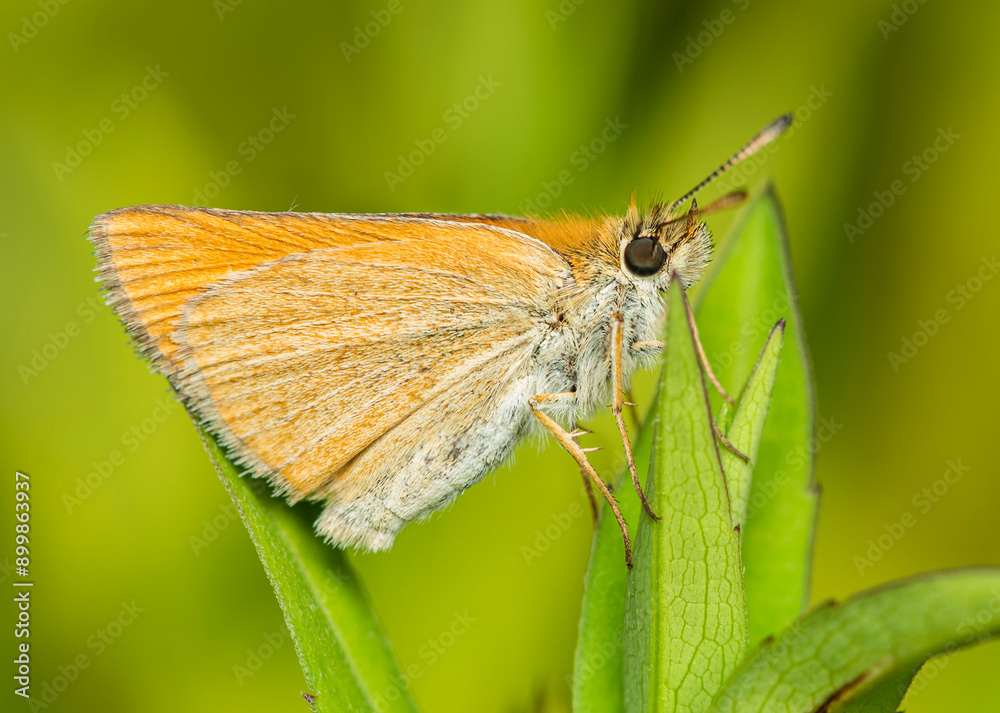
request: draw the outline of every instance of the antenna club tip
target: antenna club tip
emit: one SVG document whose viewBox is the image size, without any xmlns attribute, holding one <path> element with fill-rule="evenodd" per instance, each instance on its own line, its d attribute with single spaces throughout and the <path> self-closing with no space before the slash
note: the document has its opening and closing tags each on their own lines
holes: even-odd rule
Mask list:
<svg viewBox="0 0 1000 713">
<path fill-rule="evenodd" d="M 766 130 L 774 131 L 777 134 L 782 133 L 792 125 L 794 120 L 794 116 L 792 112 L 788 112 L 783 114 L 776 119 L 768 126 Z"/>
<path fill-rule="evenodd" d="M 794 117 L 792 113 L 785 113 L 764 127 L 758 135 L 757 139 L 766 142 L 772 141 L 786 131 L 792 125 Z"/>
</svg>

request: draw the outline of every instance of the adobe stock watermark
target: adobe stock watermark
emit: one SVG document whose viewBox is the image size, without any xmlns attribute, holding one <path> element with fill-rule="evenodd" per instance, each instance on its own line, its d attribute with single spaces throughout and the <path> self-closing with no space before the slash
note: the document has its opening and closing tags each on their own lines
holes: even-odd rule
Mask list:
<svg viewBox="0 0 1000 713">
<path fill-rule="evenodd" d="M 212 6 L 216 13 L 219 20 L 224 22 L 226 14 L 233 12 L 243 3 L 243 0 L 213 0 Z"/>
<path fill-rule="evenodd" d="M 48 332 L 45 342 L 32 349 L 26 361 L 19 364 L 17 369 L 23 385 L 26 386 L 53 362 L 83 331 L 83 327 L 93 322 L 99 312 L 105 305 L 101 300 L 95 297 L 88 297 L 77 305 L 74 312 L 79 319 L 68 320 L 60 329 Z"/>
<path fill-rule="evenodd" d="M 521 552 L 527 565 L 531 566 L 534 560 L 540 557 L 545 552 L 549 550 L 554 542 L 561 538 L 564 533 L 570 529 L 574 522 L 589 511 L 579 502 L 572 502 L 566 512 L 558 513 L 551 515 L 551 522 L 543 529 L 536 529 L 532 547 L 521 545 Z"/>
<path fill-rule="evenodd" d="M 33 713 L 48 709 L 79 677 L 83 671 L 87 669 L 120 638 L 127 629 L 131 627 L 145 610 L 134 599 L 129 602 L 122 601 L 118 614 L 105 625 L 88 637 L 85 642 L 86 650 L 78 654 L 67 663 L 58 666 L 56 676 L 42 683 L 38 694 L 32 693 L 29 702 L 29 708 Z"/>
<path fill-rule="evenodd" d="M 806 444 L 789 451 L 785 457 L 785 467 L 791 469 L 801 469 L 809 462 L 810 457 L 814 456 L 844 428 L 844 424 L 836 422 L 835 417 L 830 417 L 821 417 L 817 420 L 815 436 L 810 437 Z M 779 469 L 773 473 L 769 479 L 761 481 L 760 485 L 756 487 L 751 487 L 751 494 L 747 504 L 745 522 L 751 518 L 775 496 L 788 480 L 788 475 L 785 469 Z"/>
<path fill-rule="evenodd" d="M 905 682 L 901 683 L 897 689 L 897 695 L 900 697 L 907 694 L 911 696 L 921 693 L 946 667 L 952 658 L 947 654 L 936 656 L 926 661 L 914 678 L 910 681 L 908 686 Z"/>
<path fill-rule="evenodd" d="M 852 561 L 861 577 L 883 558 L 918 522 L 918 515 L 909 510 L 903 512 L 892 522 L 884 523 L 882 528 L 884 532 L 873 538 L 869 538 L 864 556 L 856 554 Z M 947 467 L 942 476 L 912 495 L 911 502 L 919 515 L 925 515 L 950 492 L 952 487 L 959 483 L 972 468 L 963 464 L 960 458 L 947 461 Z"/>
<path fill-rule="evenodd" d="M 379 713 L 389 710 L 392 703 L 400 699 L 413 681 L 423 677 L 427 667 L 433 666 L 469 629 L 477 620 L 466 609 L 463 613 L 455 612 L 448 627 L 436 636 L 426 641 L 417 651 L 422 663 L 413 663 L 401 670 L 401 680 L 387 689 L 374 695 L 374 709 Z"/>
<path fill-rule="evenodd" d="M 565 676 L 565 681 L 568 688 L 573 691 L 574 685 L 586 683 L 605 667 L 615 654 L 621 647 L 621 636 L 611 641 L 606 641 L 595 647 L 580 661 L 576 664 L 572 673 Z"/>
<path fill-rule="evenodd" d="M 396 171 L 384 171 L 384 177 L 391 192 L 397 187 L 414 174 L 415 170 L 425 162 L 448 137 L 448 132 L 445 127 L 437 127 L 431 131 L 427 138 L 419 138 L 414 141 L 415 149 L 406 154 L 399 154 Z M 480 75 L 475 89 L 460 101 L 455 103 L 443 112 L 442 119 L 448 129 L 453 132 L 459 129 L 495 92 L 502 85 L 490 74 L 484 77 Z"/>
<path fill-rule="evenodd" d="M 925 663 L 908 687 L 904 680 L 897 690 L 899 696 L 906 694 L 911 697 L 923 691 L 932 680 L 936 678 L 951 660 L 951 653 L 957 649 L 974 643 L 990 635 L 995 620 L 1000 614 L 1000 588 L 993 588 L 990 593 L 990 597 L 980 610 L 961 621 L 955 631 L 956 638 L 941 650 L 936 656 Z"/>
<path fill-rule="evenodd" d="M 960 623 L 956 631 L 962 644 L 972 643 L 983 638 L 993 626 L 994 621 L 1000 614 L 1000 588 L 996 588 L 991 591 L 991 597 L 984 606 L 975 614 L 968 617 Z"/>
<path fill-rule="evenodd" d="M 858 207 L 856 223 L 844 223 L 843 228 L 846 236 L 851 244 L 862 235 L 894 204 L 896 199 L 906 193 L 909 185 L 898 177 L 890 183 L 886 190 L 877 190 L 873 193 L 875 200 L 866 207 Z M 901 172 L 911 185 L 919 181 L 926 171 L 938 161 L 941 155 L 949 150 L 960 136 L 950 126 L 946 129 L 938 128 L 936 137 L 929 146 L 903 163 L 901 167 Z"/>
<path fill-rule="evenodd" d="M 972 644 L 988 635 L 995 618 L 1000 615 L 1000 588 L 992 589 L 990 598 L 980 610 L 960 622 L 956 630 L 956 638 L 936 656 L 925 663 L 908 688 L 903 682 L 897 692 L 901 695 L 905 693 L 912 695 L 922 692 L 932 680 L 936 678 L 949 663 L 951 659 L 950 653 L 962 646 Z"/>
<path fill-rule="evenodd" d="M 749 348 L 748 344 L 763 343 L 763 339 L 768 335 L 778 320 L 791 314 L 792 306 L 786 294 L 782 293 L 776 296 L 768 306 L 756 314 L 751 322 L 743 325 L 740 330 L 741 338 L 733 340 L 726 348 L 720 351 L 714 351 L 710 356 L 710 363 L 725 370 L 732 367 L 736 359 L 746 354 Z"/>
<path fill-rule="evenodd" d="M 137 422 L 121 433 L 118 441 L 121 447 L 112 449 L 105 457 L 91 462 L 91 469 L 86 476 L 76 478 L 73 490 L 62 493 L 61 500 L 70 515 L 95 493 L 126 461 L 128 456 L 140 448 L 159 428 L 170 416 L 181 408 L 179 401 L 168 395 L 159 398 L 150 414 Z"/>
<path fill-rule="evenodd" d="M 547 180 L 542 182 L 542 190 L 535 197 L 527 199 L 524 204 L 526 212 L 537 214 L 551 206 L 554 199 L 558 197 L 566 187 L 572 184 L 577 176 L 585 171 L 607 150 L 608 146 L 619 138 L 628 126 L 617 115 L 614 119 L 606 118 L 603 126 L 599 133 L 587 143 L 581 145 L 570 154 L 569 161 L 575 172 L 569 168 L 562 169 L 551 181 Z"/>
<path fill-rule="evenodd" d="M 545 12 L 545 17 L 548 22 L 551 29 L 556 30 L 559 25 L 567 21 L 570 16 L 574 14 L 578 7 L 584 4 L 585 0 L 561 0 L 555 9 L 547 9 Z"/>
<path fill-rule="evenodd" d="M 901 367 L 911 361 L 921 348 L 925 347 L 944 325 L 950 322 L 954 312 L 958 312 L 965 308 L 967 304 L 979 294 L 986 284 L 990 282 L 1000 270 L 1000 262 L 995 254 L 988 258 L 984 256 L 975 272 L 963 282 L 955 285 L 944 297 L 949 307 L 938 308 L 930 318 L 917 320 L 917 330 L 911 334 L 901 337 L 899 351 L 889 351 L 886 356 L 894 373 L 898 373 Z"/>
<path fill-rule="evenodd" d="M 81 165 L 116 127 L 115 120 L 110 116 L 104 116 L 94 127 L 82 130 L 83 138 L 74 145 L 66 145 L 64 161 L 52 161 L 52 167 L 59 182 Z M 158 64 L 154 67 L 147 64 L 145 76 L 138 83 L 112 101 L 110 105 L 110 111 L 120 121 L 126 120 L 169 75 Z"/>
<path fill-rule="evenodd" d="M 834 92 L 827 90 L 824 82 L 817 86 L 812 84 L 809 94 L 804 102 L 796 107 L 793 113 L 794 120 L 784 133 L 782 141 L 772 142 L 727 171 L 715 181 L 720 190 L 726 194 L 743 185 L 764 166 L 771 156 L 778 152 L 783 144 L 793 136 L 834 96 Z"/>
<path fill-rule="evenodd" d="M 696 35 L 687 37 L 687 42 L 683 53 L 675 51 L 671 56 L 679 72 L 683 72 L 686 66 L 692 64 L 724 31 L 730 25 L 734 23 L 739 15 L 730 8 L 724 8 L 717 17 L 710 20 L 704 20 L 702 24 L 705 28 Z M 750 6 L 750 0 L 731 0 L 741 13 Z"/>
<path fill-rule="evenodd" d="M 36 4 L 39 9 L 30 15 L 22 16 L 20 28 L 20 33 L 8 32 L 7 37 L 15 54 L 19 53 L 21 48 L 37 36 L 41 28 L 45 27 L 59 12 L 62 6 L 68 4 L 70 0 L 39 0 Z"/>
<path fill-rule="evenodd" d="M 893 3 L 892 8 L 892 12 L 888 19 L 878 19 L 877 26 L 884 40 L 888 40 L 891 34 L 900 30 L 927 0 L 904 0 L 900 3 Z"/>
<path fill-rule="evenodd" d="M 200 535 L 191 535 L 188 539 L 195 556 L 199 556 L 201 551 L 217 540 L 221 533 L 228 529 L 231 524 L 239 519 L 239 511 L 233 502 L 227 502 L 219 506 L 219 512 L 210 519 L 203 520 Z"/>
<path fill-rule="evenodd" d="M 271 116 L 265 125 L 237 145 L 236 151 L 240 158 L 234 158 L 226 162 L 221 171 L 209 171 L 209 181 L 200 189 L 195 189 L 193 200 L 195 205 L 201 206 L 208 205 L 210 201 L 218 197 L 222 190 L 228 186 L 235 177 L 275 140 L 276 136 L 284 131 L 297 116 L 289 112 L 286 107 L 272 109 Z"/>
<path fill-rule="evenodd" d="M 394 17 L 402 12 L 404 8 L 401 0 L 390 0 L 383 9 L 369 11 L 372 19 L 363 25 L 355 26 L 351 43 L 341 41 L 340 48 L 346 60 L 349 64 L 354 57 L 370 45 L 371 41 L 376 37 L 390 24 Z"/>
<path fill-rule="evenodd" d="M 235 664 L 232 669 L 238 683 L 243 686 L 245 681 L 259 671 L 267 661 L 271 659 L 282 646 L 286 639 L 285 635 L 278 631 L 264 634 L 263 642 L 254 648 L 247 648 L 245 661 L 241 664 Z"/>
</svg>

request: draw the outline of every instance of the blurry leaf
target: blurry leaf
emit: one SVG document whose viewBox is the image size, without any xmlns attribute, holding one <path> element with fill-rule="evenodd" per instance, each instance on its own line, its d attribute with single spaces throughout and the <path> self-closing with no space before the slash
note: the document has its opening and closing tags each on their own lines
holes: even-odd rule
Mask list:
<svg viewBox="0 0 1000 713">
<path fill-rule="evenodd" d="M 349 711 L 412 712 L 417 710 L 410 700 L 377 619 L 343 553 L 325 544 L 316 535 L 300 509 L 293 509 L 282 500 L 258 491 L 248 478 L 242 477 L 212 437 L 202 432 L 203 439 L 219 475 L 238 508 L 273 587 L 293 640 L 309 689 L 312 710 L 319 712 Z"/>
<path fill-rule="evenodd" d="M 625 564 L 621 532 L 610 506 L 604 501 L 601 510 L 600 522 L 595 534 L 584 584 L 585 588 L 574 663 L 573 686 L 573 713 L 618 713 L 624 710 L 623 654 L 622 650 L 627 570 Z M 627 466 L 620 473 L 616 483 L 620 511 L 633 530 L 642 512 L 638 497 L 632 493 Z M 653 437 L 656 406 L 655 401 L 633 446 L 634 459 L 638 467 L 649 462 Z"/>
<path fill-rule="evenodd" d="M 707 710 L 714 695 L 742 659 L 746 649 L 746 618 L 739 554 L 739 535 L 733 529 L 727 492 L 713 430 L 705 384 L 684 309 L 684 292 L 676 282 L 670 289 L 667 322 L 667 345 L 661 378 L 652 467 L 645 486 L 653 510 L 663 518 L 658 523 L 643 514 L 637 526 L 634 568 L 629 576 L 625 612 L 625 698 L 627 711 L 682 711 L 692 713 Z"/>
<path fill-rule="evenodd" d="M 783 342 L 785 323 L 782 319 L 772 330 L 739 400 L 726 436 L 730 443 L 751 460 L 748 464 L 726 447 L 720 447 L 722 462 L 730 496 L 734 526 L 742 527 L 745 517 L 754 468 L 768 411 Z"/>
<path fill-rule="evenodd" d="M 771 326 L 780 318 L 786 318 L 786 344 L 776 376 L 769 413 L 753 474 L 745 524 L 742 528 L 742 554 L 751 646 L 783 630 L 800 616 L 808 600 L 811 560 L 817 501 L 813 480 L 815 414 L 810 367 L 797 305 L 789 252 L 780 206 L 772 188 L 753 201 L 703 286 L 699 288 L 698 322 L 701 339 L 714 370 L 727 389 L 744 383 Z"/>
<path fill-rule="evenodd" d="M 1000 569 L 972 569 L 926 575 L 860 594 L 841 604 L 824 605 L 799 621 L 775 640 L 769 640 L 753 652 L 713 702 L 711 713 L 809 713 L 852 710 L 847 704 L 856 697 L 865 702 L 888 701 L 885 688 L 866 700 L 864 695 L 887 682 L 898 684 L 929 657 L 1000 634 Z"/>
</svg>

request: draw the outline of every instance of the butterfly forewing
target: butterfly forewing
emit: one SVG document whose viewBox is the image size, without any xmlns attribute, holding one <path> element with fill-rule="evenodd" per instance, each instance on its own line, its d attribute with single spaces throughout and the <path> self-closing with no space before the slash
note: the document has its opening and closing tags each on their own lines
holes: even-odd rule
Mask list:
<svg viewBox="0 0 1000 713">
<path fill-rule="evenodd" d="M 171 338 L 182 309 L 189 300 L 232 273 L 255 268 L 265 262 L 308 250 L 333 246 L 354 237 L 336 229 L 336 221 L 324 220 L 310 214 L 275 214 L 190 208 L 178 206 L 147 206 L 117 210 L 98 216 L 91 225 L 90 234 L 98 255 L 100 274 L 113 304 L 144 352 L 169 376 L 176 369 L 172 357 L 178 346 Z"/>
<path fill-rule="evenodd" d="M 391 499 L 403 477 L 430 502 L 470 483 L 434 483 L 406 471 L 416 452 L 461 456 L 455 449 L 491 420 L 500 398 L 549 328 L 553 296 L 570 275 L 568 265 L 546 245 L 521 233 L 489 224 L 420 217 L 245 213 L 157 207 L 116 212 L 96 219 L 95 239 L 117 311 L 197 413 L 253 474 L 268 477 L 280 491 L 295 499 L 313 495 L 331 500 L 328 528 L 334 539 L 371 544 L 364 528 L 398 529 L 398 523 L 378 522 L 377 507 L 351 511 L 351 500 Z M 397 507 L 384 517 L 411 519 Z"/>
</svg>

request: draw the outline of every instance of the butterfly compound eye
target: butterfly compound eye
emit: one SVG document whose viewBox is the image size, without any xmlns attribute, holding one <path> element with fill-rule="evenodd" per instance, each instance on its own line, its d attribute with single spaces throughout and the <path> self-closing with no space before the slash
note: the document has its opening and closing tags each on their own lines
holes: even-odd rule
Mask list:
<svg viewBox="0 0 1000 713">
<path fill-rule="evenodd" d="M 663 266 L 666 260 L 666 253 L 660 243 L 652 239 L 643 237 L 632 240 L 625 248 L 624 259 L 626 267 L 636 276 L 647 277 L 657 273 Z"/>
</svg>

